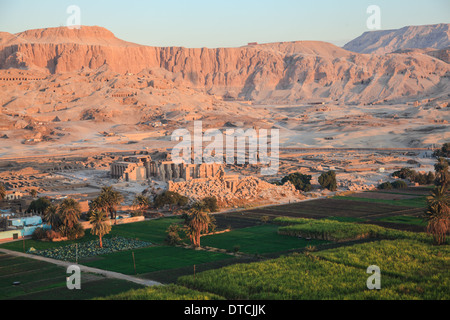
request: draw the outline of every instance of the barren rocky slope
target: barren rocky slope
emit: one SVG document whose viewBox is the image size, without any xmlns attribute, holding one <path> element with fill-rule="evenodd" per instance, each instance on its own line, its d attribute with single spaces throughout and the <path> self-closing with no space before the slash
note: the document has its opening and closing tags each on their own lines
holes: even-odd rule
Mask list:
<svg viewBox="0 0 450 320">
<path fill-rule="evenodd" d="M 450 46 L 450 24 L 438 24 L 436 25 L 408 26 L 400 29 L 390 30 L 374 31 L 366 32 L 359 37 L 346 44 L 343 48 L 347 50 L 362 53 L 368 53 L 383 54 L 393 52 L 397 50 L 404 49 L 429 48 L 438 49 L 442 49 Z"/>
<path fill-rule="evenodd" d="M 210 93 L 229 98 L 250 99 L 257 102 L 272 103 L 294 103 L 308 99 L 323 99 L 365 103 L 422 95 L 433 95 L 442 93 L 442 89 L 449 90 L 450 67 L 446 62 L 426 54 L 412 54 L 399 53 L 384 55 L 366 55 L 353 53 L 328 43 L 309 41 L 267 44 L 236 48 L 196 49 L 177 47 L 153 47 L 137 45 L 117 39 L 109 30 L 98 27 L 82 27 L 81 29 L 53 28 L 26 31 L 15 35 L 4 33 L 0 34 L 0 69 L 16 68 L 38 70 L 44 73 L 59 74 L 87 69 L 95 70 L 106 65 L 114 72 L 122 74 L 129 73 L 138 73 L 145 69 L 164 73 L 164 77 L 173 81 L 184 82 L 185 86 L 203 90 Z"/>
</svg>

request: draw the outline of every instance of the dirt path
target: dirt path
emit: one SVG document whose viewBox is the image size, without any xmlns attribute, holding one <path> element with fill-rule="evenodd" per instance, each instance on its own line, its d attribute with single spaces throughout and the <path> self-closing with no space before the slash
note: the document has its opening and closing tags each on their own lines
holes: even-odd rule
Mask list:
<svg viewBox="0 0 450 320">
<path fill-rule="evenodd" d="M 155 281 L 143 279 L 136 277 L 110 271 L 89 267 L 69 262 L 62 261 L 54 259 L 43 257 L 35 255 L 18 252 L 5 249 L 0 249 L 0 252 L 10 255 L 18 257 L 22 257 L 37 260 L 42 261 L 53 264 L 63 267 L 67 268 L 68 266 L 75 265 L 79 266 L 82 272 L 92 273 L 102 275 L 108 278 L 113 278 L 127 281 L 131 282 L 145 286 L 149 286 L 162 285 L 161 283 Z"/>
</svg>

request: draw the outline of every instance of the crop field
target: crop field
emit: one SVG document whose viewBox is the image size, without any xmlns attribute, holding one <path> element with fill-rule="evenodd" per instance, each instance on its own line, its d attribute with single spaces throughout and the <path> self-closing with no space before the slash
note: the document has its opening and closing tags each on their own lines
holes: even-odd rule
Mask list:
<svg viewBox="0 0 450 320">
<path fill-rule="evenodd" d="M 95 297 L 100 297 L 133 289 L 142 288 L 142 286 L 121 280 L 109 279 L 90 274 L 82 273 L 81 278 L 81 290 L 68 290 L 66 286 L 66 278 L 67 274 L 65 269 L 48 263 L 20 257 L 15 257 L 5 254 L 0 254 L 0 299 L 9 299 L 44 300 L 48 299 L 57 300 L 72 300 L 91 299 Z M 20 285 L 13 285 L 14 282 L 20 282 Z"/>
<path fill-rule="evenodd" d="M 252 254 L 259 254 L 270 253 L 295 249 L 302 248 L 309 246 L 313 246 L 326 243 L 324 241 L 300 239 L 279 234 L 278 233 L 278 226 L 270 224 L 263 225 L 234 230 L 230 232 L 209 236 L 205 236 L 201 238 L 202 245 L 212 247 L 233 251 L 234 247 L 238 246 L 240 252 Z"/>
<path fill-rule="evenodd" d="M 130 275 L 135 275 L 132 252 L 134 252 L 136 267 L 136 274 L 144 274 L 156 271 L 167 270 L 215 261 L 229 259 L 233 257 L 223 253 L 212 252 L 200 250 L 188 249 L 179 247 L 159 246 L 129 251 L 125 251 L 102 255 L 90 259 L 80 260 L 81 264 L 96 268 L 113 271 Z"/>
<path fill-rule="evenodd" d="M 229 299 L 416 299 L 450 299 L 448 288 L 450 284 L 450 253 L 448 247 L 434 247 L 428 244 L 411 240 L 383 240 L 312 253 L 297 254 L 256 263 L 235 265 L 216 270 L 211 270 L 198 274 L 195 279 L 191 276 L 181 277 L 177 283 L 191 289 L 213 293 Z M 381 267 L 381 290 L 368 290 L 366 284 L 368 276 L 367 271 L 368 266 L 377 264 Z"/>
</svg>

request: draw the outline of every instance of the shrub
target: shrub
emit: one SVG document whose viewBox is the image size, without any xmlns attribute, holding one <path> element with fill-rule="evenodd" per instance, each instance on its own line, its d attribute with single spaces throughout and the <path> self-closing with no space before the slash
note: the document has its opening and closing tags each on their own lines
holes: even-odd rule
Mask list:
<svg viewBox="0 0 450 320">
<path fill-rule="evenodd" d="M 36 228 L 32 235 L 32 239 L 35 240 L 40 240 L 45 239 L 47 234 L 45 230 L 42 228 Z"/>
<path fill-rule="evenodd" d="M 325 173 L 323 173 L 319 176 L 318 181 L 322 188 L 326 189 L 325 188 L 330 190 L 331 191 L 336 191 L 337 189 L 336 172 L 331 170 Z"/>
<path fill-rule="evenodd" d="M 396 181 L 391 184 L 394 189 L 404 189 L 408 187 L 407 183 L 403 181 L 399 180 L 397 181 Z"/>
<path fill-rule="evenodd" d="M 306 175 L 299 173 L 294 173 L 289 175 L 282 178 L 281 183 L 283 184 L 289 181 L 294 185 L 297 190 L 301 190 L 302 191 L 307 192 L 312 190 L 312 186 L 310 182 L 312 178 L 311 175 Z"/>
<path fill-rule="evenodd" d="M 381 184 L 378 187 L 378 189 L 384 190 L 388 190 L 393 189 L 393 187 L 391 183 L 389 182 L 385 182 Z"/>
<path fill-rule="evenodd" d="M 45 236 L 47 240 L 53 241 L 55 239 L 60 239 L 62 237 L 60 233 L 61 232 L 59 232 L 52 230 L 47 230 L 46 232 L 46 236 Z"/>
</svg>

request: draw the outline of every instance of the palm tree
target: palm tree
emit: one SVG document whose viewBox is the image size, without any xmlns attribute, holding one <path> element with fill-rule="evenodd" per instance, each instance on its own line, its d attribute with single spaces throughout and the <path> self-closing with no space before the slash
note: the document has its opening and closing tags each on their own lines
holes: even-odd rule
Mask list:
<svg viewBox="0 0 450 320">
<path fill-rule="evenodd" d="M 54 206 L 55 205 L 51 205 L 45 209 L 44 216 L 44 221 L 49 225 L 50 225 L 53 230 L 58 230 L 62 223 L 61 218 L 58 211 L 58 207 Z"/>
<path fill-rule="evenodd" d="M 5 186 L 1 183 L 0 184 L 0 200 L 3 200 L 6 196 L 6 190 Z"/>
<path fill-rule="evenodd" d="M 449 162 L 444 158 L 440 157 L 435 165 L 436 177 L 435 184 L 438 186 L 442 186 L 447 187 L 450 183 Z"/>
<path fill-rule="evenodd" d="M 427 198 L 427 202 L 428 206 L 426 211 L 424 215 L 425 220 L 428 222 L 427 228 L 427 232 L 433 234 L 435 240 L 438 245 L 445 243 L 446 235 L 450 230 L 450 199 L 446 192 L 446 187 L 445 185 L 435 188 Z"/>
<path fill-rule="evenodd" d="M 81 208 L 79 203 L 73 199 L 69 198 L 63 201 L 60 205 L 58 209 L 58 212 L 61 218 L 62 222 L 68 229 L 72 229 L 79 221 L 79 218 L 81 214 Z"/>
<path fill-rule="evenodd" d="M 109 219 L 106 214 L 106 213 L 102 211 L 95 210 L 91 212 L 90 218 L 90 222 L 92 226 L 91 231 L 91 233 L 96 235 L 99 236 L 99 244 L 100 248 L 103 248 L 102 238 L 111 231 L 111 227 Z"/>
<path fill-rule="evenodd" d="M 92 208 L 105 212 L 110 214 L 110 218 L 115 220 L 117 211 L 117 207 L 122 201 L 123 203 L 124 198 L 120 192 L 114 191 L 112 187 L 103 187 L 101 193 L 98 198 L 94 200 Z"/>
<path fill-rule="evenodd" d="M 186 232 L 195 247 L 200 247 L 200 240 L 201 234 L 207 232 L 210 228 L 214 228 L 214 221 L 209 214 L 199 209 L 193 208 L 187 214 L 185 218 Z"/>
</svg>

